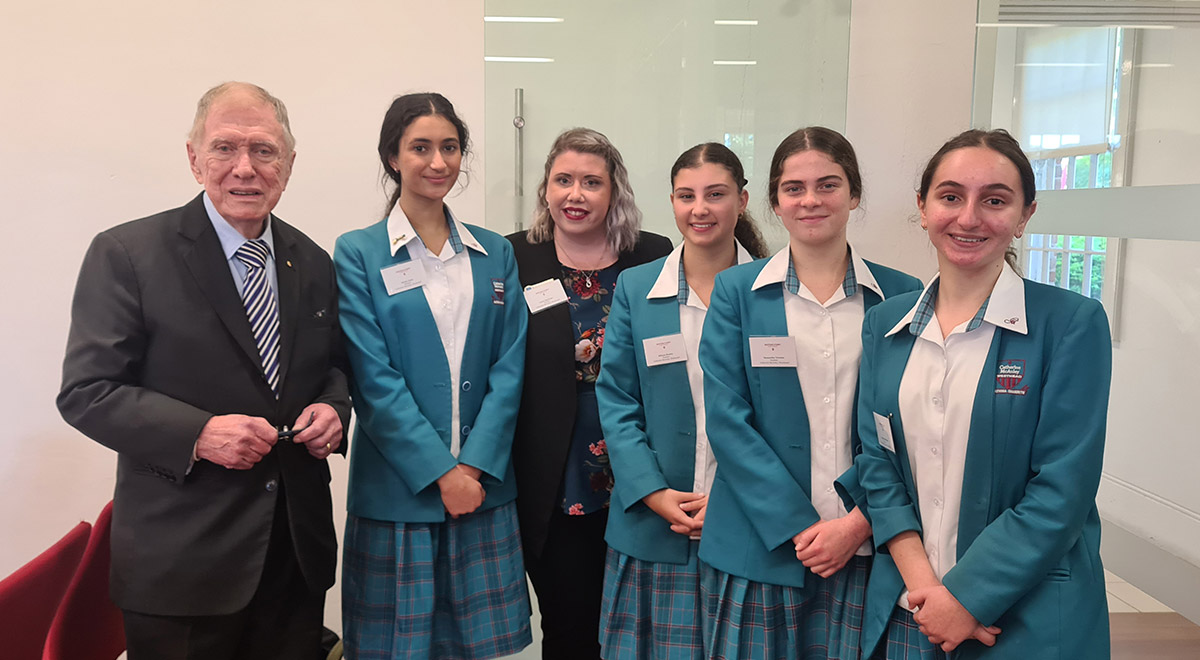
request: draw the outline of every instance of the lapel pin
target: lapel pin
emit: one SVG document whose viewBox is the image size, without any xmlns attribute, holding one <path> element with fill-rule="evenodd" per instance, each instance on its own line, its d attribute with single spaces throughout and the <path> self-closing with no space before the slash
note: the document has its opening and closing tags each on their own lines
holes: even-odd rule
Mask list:
<svg viewBox="0 0 1200 660">
<path fill-rule="evenodd" d="M 394 246 L 402 241 L 406 239 L 406 234 L 401 234 L 401 235 L 397 237 L 392 240 L 392 245 Z"/>
<path fill-rule="evenodd" d="M 286 263 L 287 267 L 291 268 L 292 266 L 292 262 L 289 260 L 287 260 Z"/>
</svg>

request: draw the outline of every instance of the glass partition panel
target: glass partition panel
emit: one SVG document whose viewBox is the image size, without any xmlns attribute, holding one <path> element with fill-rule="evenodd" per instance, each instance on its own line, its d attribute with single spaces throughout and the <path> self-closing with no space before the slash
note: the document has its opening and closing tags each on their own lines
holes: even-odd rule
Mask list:
<svg viewBox="0 0 1200 660">
<path fill-rule="evenodd" d="M 539 0 L 487 0 L 485 7 L 485 59 L 487 226 L 501 232 L 527 226 L 550 145 L 562 130 L 580 125 L 606 134 L 623 154 L 646 229 L 678 239 L 668 198 L 670 166 L 682 151 L 702 141 L 726 143 L 741 158 L 749 178 L 750 206 L 769 241 L 783 243 L 765 201 L 767 171 L 773 150 L 782 138 L 800 126 L 819 124 L 844 130 L 850 0 L 827 2 L 766 1 L 614 0 L 602 3 L 570 3 Z"/>
</svg>

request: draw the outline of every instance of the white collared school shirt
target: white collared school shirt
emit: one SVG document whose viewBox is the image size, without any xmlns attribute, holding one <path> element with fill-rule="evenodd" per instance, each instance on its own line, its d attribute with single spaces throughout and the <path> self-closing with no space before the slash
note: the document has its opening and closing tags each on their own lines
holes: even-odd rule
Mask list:
<svg viewBox="0 0 1200 660">
<path fill-rule="evenodd" d="M 682 262 L 684 243 L 680 243 L 667 257 L 658 277 L 647 295 L 647 299 L 666 298 L 680 299 L 686 294 L 686 301 L 679 305 L 680 327 L 687 355 L 686 368 L 695 414 L 696 438 L 692 492 L 708 494 L 711 490 L 716 470 L 716 459 L 710 447 L 706 430 L 703 382 L 703 374 L 698 357 L 703 325 L 707 311 L 707 307 L 697 293 L 686 283 Z M 754 258 L 737 242 L 737 264 L 749 263 Z"/>
<path fill-rule="evenodd" d="M 989 297 L 974 317 L 954 328 L 945 338 L 933 309 L 939 276 L 930 281 L 912 309 L 886 334 L 913 332 L 917 337 L 900 383 L 899 410 L 904 426 L 907 453 L 916 487 L 924 548 L 933 570 L 940 580 L 956 564 L 958 527 L 965 464 L 973 406 L 979 381 L 995 332 L 1001 328 L 1026 334 L 1024 283 L 1006 264 Z M 900 606 L 910 609 L 906 589 L 899 600 Z"/>
<path fill-rule="evenodd" d="M 460 429 L 460 384 L 462 361 L 474 296 L 471 262 L 466 249 L 472 249 L 486 255 L 486 251 L 463 224 L 445 206 L 450 236 L 437 255 L 428 250 L 397 203 L 388 219 L 387 232 L 392 256 L 402 247 L 407 246 L 411 260 L 421 262 L 425 271 L 425 281 L 422 288 L 439 334 L 449 367 L 451 400 L 451 454 L 457 458 L 461 449 L 461 434 L 453 430 Z"/>
<path fill-rule="evenodd" d="M 834 481 L 853 464 L 851 431 L 859 366 L 862 354 L 862 325 L 865 314 L 863 287 L 869 287 L 883 299 L 883 292 L 863 260 L 850 248 L 850 258 L 843 284 L 822 304 L 803 283 L 797 283 L 797 293 L 793 294 L 787 287 L 788 276 L 795 277 L 788 246 L 772 257 L 751 288 L 774 284 L 784 287 L 783 296 L 788 333 L 796 342 L 796 369 L 810 426 L 811 502 L 823 521 L 844 517 L 848 513 L 834 486 Z M 871 555 L 871 543 L 868 539 L 856 551 L 857 555 Z"/>
</svg>

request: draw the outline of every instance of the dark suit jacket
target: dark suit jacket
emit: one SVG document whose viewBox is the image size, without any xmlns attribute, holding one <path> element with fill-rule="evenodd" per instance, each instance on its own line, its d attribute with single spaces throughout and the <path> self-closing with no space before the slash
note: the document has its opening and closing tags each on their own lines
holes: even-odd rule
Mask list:
<svg viewBox="0 0 1200 660">
<path fill-rule="evenodd" d="M 529 317 L 524 386 L 515 434 L 512 455 L 518 491 L 517 506 L 524 550 L 539 558 L 545 543 L 550 519 L 558 504 L 558 493 L 565 469 L 576 413 L 576 396 L 574 340 L 568 305 L 559 305 Z M 529 243 L 525 231 L 506 236 L 513 244 L 522 287 L 563 276 L 553 241 L 539 244 Z M 668 238 L 642 231 L 634 248 L 619 255 L 617 265 L 619 270 L 642 264 L 664 256 L 673 248 Z"/>
<path fill-rule="evenodd" d="M 291 535 L 301 570 L 311 589 L 323 591 L 334 583 L 336 555 L 327 463 L 311 457 L 303 446 L 283 442 L 250 470 L 229 470 L 201 459 L 188 471 L 195 440 L 211 416 L 234 413 L 262 417 L 277 426 L 293 423 L 305 406 L 318 401 L 332 405 L 348 427 L 350 404 L 338 324 L 334 275 L 328 254 L 299 231 L 272 217 L 280 315 L 280 395 L 277 401 L 262 374 L 261 363 L 241 299 L 200 195 L 187 205 L 101 232 L 85 255 L 76 289 L 58 406 L 65 420 L 94 440 L 119 452 L 112 532 L 112 597 L 119 607 L 145 613 L 182 616 L 226 614 L 244 608 L 256 590 L 263 566 L 278 493 L 285 492 Z"/>
</svg>

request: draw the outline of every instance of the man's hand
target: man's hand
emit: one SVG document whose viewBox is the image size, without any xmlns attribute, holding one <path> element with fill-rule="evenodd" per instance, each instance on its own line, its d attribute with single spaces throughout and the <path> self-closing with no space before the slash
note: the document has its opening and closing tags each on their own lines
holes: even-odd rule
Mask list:
<svg viewBox="0 0 1200 660">
<path fill-rule="evenodd" d="M 270 452 L 277 439 L 277 430 L 263 418 L 237 414 L 213 416 L 205 425 L 198 436 L 195 449 L 196 457 L 216 464 L 229 469 L 250 469 Z"/>
<path fill-rule="evenodd" d="M 327 403 L 313 403 L 306 407 L 301 413 L 293 425 L 292 429 L 304 429 L 291 440 L 295 443 L 303 443 L 311 456 L 320 459 L 325 459 L 339 448 L 343 433 L 343 427 L 337 412 Z"/>
<path fill-rule="evenodd" d="M 479 481 L 471 476 L 468 470 L 469 466 L 456 465 L 437 480 L 445 510 L 453 518 L 474 512 L 483 503 L 486 493 Z"/>
<path fill-rule="evenodd" d="M 857 507 L 846 516 L 828 521 L 820 521 L 793 537 L 797 558 L 814 573 L 824 578 L 828 578 L 842 568 L 871 533 L 870 526 Z"/>
</svg>

